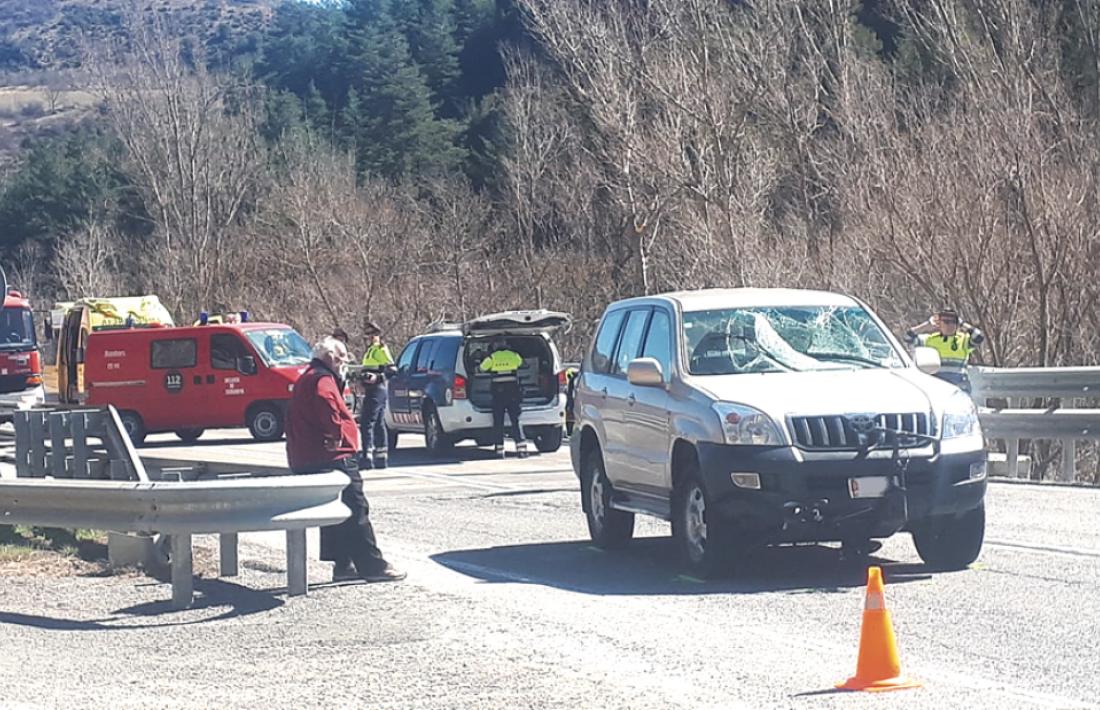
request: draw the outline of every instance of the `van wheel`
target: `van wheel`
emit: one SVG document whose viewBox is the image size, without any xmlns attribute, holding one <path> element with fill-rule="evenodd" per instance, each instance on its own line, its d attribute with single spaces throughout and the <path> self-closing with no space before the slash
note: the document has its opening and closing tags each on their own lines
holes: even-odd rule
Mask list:
<svg viewBox="0 0 1100 710">
<path fill-rule="evenodd" d="M 136 412 L 128 411 L 119 412 L 119 417 L 123 427 L 132 442 L 135 446 L 139 446 L 144 442 L 147 433 L 142 418 Z"/>
<path fill-rule="evenodd" d="M 553 453 L 561 448 L 563 437 L 563 428 L 559 426 L 557 427 L 544 427 L 535 434 L 534 439 L 534 443 L 537 450 L 542 453 Z"/>
<path fill-rule="evenodd" d="M 931 568 L 944 571 L 964 569 L 978 558 L 984 541 L 985 521 L 984 503 L 976 508 L 959 516 L 938 516 L 923 522 L 913 528 L 912 535 L 917 552 L 923 561 Z"/>
<path fill-rule="evenodd" d="M 189 429 L 182 429 L 175 432 L 176 436 L 182 441 L 186 443 L 192 443 L 199 439 L 204 432 L 204 429 L 198 428 L 191 428 Z"/>
<path fill-rule="evenodd" d="M 276 406 L 268 404 L 256 407 L 251 411 L 248 421 L 248 427 L 253 438 L 259 441 L 274 441 L 280 439 L 284 432 L 284 426 L 282 413 Z"/>
<path fill-rule="evenodd" d="M 452 442 L 450 438 L 444 431 L 436 410 L 431 407 L 427 407 L 423 414 L 425 443 L 427 448 L 430 452 L 438 454 L 448 452 L 452 446 Z"/>
<path fill-rule="evenodd" d="M 634 514 L 618 510 L 611 507 L 612 486 L 607 478 L 601 452 L 597 450 L 587 454 L 582 465 L 581 480 L 582 507 L 585 513 L 591 539 L 599 547 L 605 549 L 622 548 L 632 539 L 635 519 Z"/>
<path fill-rule="evenodd" d="M 697 464 L 693 462 L 673 496 L 672 525 L 674 538 L 682 560 L 690 573 L 705 577 L 717 577 L 728 573 L 734 560 L 734 542 L 730 523 L 718 517 L 702 484 Z"/>
</svg>

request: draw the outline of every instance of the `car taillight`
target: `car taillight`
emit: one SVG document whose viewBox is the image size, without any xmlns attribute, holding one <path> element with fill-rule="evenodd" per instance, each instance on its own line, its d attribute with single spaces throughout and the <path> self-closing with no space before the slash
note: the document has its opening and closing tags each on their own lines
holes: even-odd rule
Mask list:
<svg viewBox="0 0 1100 710">
<path fill-rule="evenodd" d="M 563 370 L 558 373 L 558 381 L 559 387 L 563 389 L 567 386 L 568 382 L 567 371 Z"/>
<path fill-rule="evenodd" d="M 467 399 L 467 383 L 466 378 L 461 375 L 456 374 L 453 383 L 453 399 Z"/>
<path fill-rule="evenodd" d="M 26 377 L 26 386 L 38 386 L 43 384 L 42 376 L 38 375 L 31 375 Z"/>
</svg>

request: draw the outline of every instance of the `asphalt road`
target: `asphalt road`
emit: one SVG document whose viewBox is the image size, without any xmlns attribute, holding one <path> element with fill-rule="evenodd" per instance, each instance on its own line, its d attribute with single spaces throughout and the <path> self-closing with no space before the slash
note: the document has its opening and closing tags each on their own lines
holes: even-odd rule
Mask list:
<svg viewBox="0 0 1100 710">
<path fill-rule="evenodd" d="M 567 452 L 498 462 L 485 452 L 463 448 L 447 461 L 434 461 L 409 437 L 387 471 L 367 475 L 367 491 L 383 551 L 410 576 L 399 585 L 329 585 L 327 564 L 312 564 L 310 596 L 287 600 L 281 592 L 279 535 L 246 536 L 241 580 L 200 582 L 204 598 L 195 610 L 173 614 L 166 610 L 167 587 L 132 578 L 62 580 L 45 593 L 37 580 L 0 581 L 0 706 L 39 702 L 50 705 L 461 707 L 743 707 L 747 708 L 980 707 L 1100 707 L 1100 537 L 1096 523 L 1100 490 L 994 483 L 988 498 L 988 542 L 980 560 L 967 571 L 934 575 L 923 568 L 907 534 L 890 539 L 875 558 L 883 568 L 904 671 L 925 687 L 884 695 L 837 693 L 830 689 L 855 671 L 865 572 L 840 564 L 836 549 L 816 546 L 767 550 L 734 579 L 706 583 L 679 575 L 666 525 L 640 519 L 637 542 L 623 552 L 605 553 L 589 545 Z M 195 446 L 181 447 L 167 439 L 144 450 L 147 455 L 280 465 L 283 446 L 251 443 L 236 434 Z M 80 695 L 91 681 L 103 694 Z"/>
</svg>

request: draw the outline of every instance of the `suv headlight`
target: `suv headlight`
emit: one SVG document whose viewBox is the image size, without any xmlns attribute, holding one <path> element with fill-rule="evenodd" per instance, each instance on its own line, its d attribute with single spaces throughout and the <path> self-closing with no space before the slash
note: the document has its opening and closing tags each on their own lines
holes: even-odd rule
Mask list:
<svg viewBox="0 0 1100 710">
<path fill-rule="evenodd" d="M 980 427 L 978 419 L 977 409 L 969 396 L 959 390 L 949 400 L 944 410 L 943 419 L 942 437 L 944 440 L 977 435 L 981 435 Z"/>
<path fill-rule="evenodd" d="M 726 443 L 730 445 L 743 445 L 776 446 L 784 443 L 779 429 L 770 417 L 756 409 L 744 405 L 722 402 L 712 405 L 720 419 Z"/>
</svg>

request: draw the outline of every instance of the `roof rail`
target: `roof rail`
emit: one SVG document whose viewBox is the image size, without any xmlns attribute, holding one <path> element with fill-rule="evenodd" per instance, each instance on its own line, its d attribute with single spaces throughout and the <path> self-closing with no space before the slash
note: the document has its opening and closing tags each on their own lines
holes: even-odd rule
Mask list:
<svg viewBox="0 0 1100 710">
<path fill-rule="evenodd" d="M 450 321 L 445 319 L 440 319 L 429 323 L 426 329 L 426 332 L 437 332 L 453 330 L 461 330 L 462 324 L 459 322 Z"/>
</svg>

